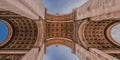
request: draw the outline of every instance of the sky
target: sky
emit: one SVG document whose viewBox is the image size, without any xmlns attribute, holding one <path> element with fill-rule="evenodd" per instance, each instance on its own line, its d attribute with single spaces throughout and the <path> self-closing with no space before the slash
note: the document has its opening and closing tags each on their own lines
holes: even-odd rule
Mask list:
<svg viewBox="0 0 120 60">
<path fill-rule="evenodd" d="M 113 39 L 120 43 L 120 24 L 119 24 L 115 26 L 114 26 L 111 31 L 111 35 Z"/>
<path fill-rule="evenodd" d="M 8 29 L 6 25 L 1 21 L 0 22 L 0 42 L 3 42 L 7 36 L 8 34 Z"/>
<path fill-rule="evenodd" d="M 45 7 L 46 8 L 47 8 L 48 13 L 55 14 L 59 13 L 60 14 L 64 14 L 72 12 L 72 10 L 78 7 L 79 7 L 84 4 L 87 0 L 42 0 L 43 4 Z"/>
<path fill-rule="evenodd" d="M 46 54 L 44 55 L 44 59 L 42 60 L 81 60 L 74 54 L 73 54 L 71 49 L 65 46 L 60 45 L 58 46 L 53 45 L 53 46 L 48 47 L 46 50 Z"/>
</svg>

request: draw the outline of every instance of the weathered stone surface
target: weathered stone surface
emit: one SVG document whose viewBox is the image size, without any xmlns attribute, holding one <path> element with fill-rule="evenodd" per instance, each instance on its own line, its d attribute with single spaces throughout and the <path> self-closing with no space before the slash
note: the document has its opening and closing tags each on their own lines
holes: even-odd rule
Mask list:
<svg viewBox="0 0 120 60">
<path fill-rule="evenodd" d="M 9 0 L 0 0 L 0 11 L 3 10 L 4 11 L 5 10 L 9 11 L 14 12 L 23 16 L 33 19 L 39 19 L 39 15 L 40 16 L 43 18 L 44 18 L 45 10 L 45 9 L 42 4 L 41 0 L 11 0 L 13 1 Z"/>
<path fill-rule="evenodd" d="M 69 14 L 62 15 L 56 14 L 48 14 L 45 10 L 40 0 L 0 0 L 0 17 L 1 21 L 5 21 L 5 22 L 7 25 L 9 30 L 9 34 L 4 43 L 0 43 L 0 60 L 43 60 L 43 56 L 45 53 L 47 47 L 53 45 L 64 45 L 70 47 L 75 54 L 82 60 L 120 60 L 120 44 L 119 44 L 113 41 L 115 40 L 111 38 L 110 32 L 111 28 L 116 24 L 119 24 L 120 16 L 120 10 L 119 6 L 120 0 L 90 0 L 85 4 L 79 8 L 75 10 L 76 11 Z"/>
<path fill-rule="evenodd" d="M 120 6 L 119 2 L 120 4 L 120 1 L 118 0 L 88 0 L 88 2 L 84 4 L 84 5 L 79 8 L 77 8 L 77 14 L 76 12 L 77 16 L 76 19 L 78 20 L 86 18 L 92 18 L 93 21 L 98 21 L 106 19 L 114 19 L 112 18 L 117 19 L 119 19 L 120 18 L 119 14 L 120 14 L 119 10 L 120 12 L 119 4 Z"/>
</svg>

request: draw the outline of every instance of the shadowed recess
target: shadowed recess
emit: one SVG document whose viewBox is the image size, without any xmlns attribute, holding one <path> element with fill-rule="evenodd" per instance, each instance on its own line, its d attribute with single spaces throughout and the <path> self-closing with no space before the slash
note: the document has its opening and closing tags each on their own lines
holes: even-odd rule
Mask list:
<svg viewBox="0 0 120 60">
<path fill-rule="evenodd" d="M 8 30 L 7 26 L 4 22 L 0 21 L 0 43 L 4 41 L 6 38 L 8 34 Z"/>
<path fill-rule="evenodd" d="M 44 56 L 43 60 L 80 60 L 76 55 L 72 53 L 71 49 L 65 46 L 60 45 L 58 46 L 52 45 L 54 46 L 47 47 L 46 54 Z"/>
<path fill-rule="evenodd" d="M 114 40 L 119 43 L 120 43 L 120 24 L 118 24 L 114 26 L 111 30 L 111 35 Z"/>
</svg>

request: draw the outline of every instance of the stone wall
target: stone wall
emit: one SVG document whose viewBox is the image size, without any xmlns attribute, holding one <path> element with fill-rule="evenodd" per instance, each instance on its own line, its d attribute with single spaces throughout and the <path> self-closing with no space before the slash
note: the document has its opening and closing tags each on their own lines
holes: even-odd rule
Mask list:
<svg viewBox="0 0 120 60">
<path fill-rule="evenodd" d="M 2 11 L 6 10 L 9 11 L 14 12 L 23 16 L 33 19 L 39 19 L 39 16 L 43 18 L 44 18 L 45 10 L 44 6 L 43 5 L 41 0 L 0 0 L 0 10 L 4 10 Z"/>
<path fill-rule="evenodd" d="M 76 45 L 76 54 L 80 59 L 81 60 L 118 60 L 118 59 L 111 56 L 107 54 L 106 54 L 103 52 L 97 49 L 91 48 L 88 50 L 77 44 Z"/>
<path fill-rule="evenodd" d="M 86 18 L 89 18 L 94 17 L 94 19 L 92 18 L 92 20 L 96 21 L 106 19 L 114 19 L 112 18 L 117 19 L 120 17 L 119 14 L 120 14 L 119 10 L 120 12 L 119 4 L 120 6 L 119 2 L 120 4 L 120 0 L 89 0 L 89 1 L 79 8 L 78 7 L 76 11 L 78 12 L 76 13 L 77 15 L 76 19 L 78 20 Z"/>
<path fill-rule="evenodd" d="M 45 52 L 44 48 L 44 44 L 40 47 L 36 47 L 30 50 L 21 60 L 43 60 L 44 52 Z"/>
</svg>

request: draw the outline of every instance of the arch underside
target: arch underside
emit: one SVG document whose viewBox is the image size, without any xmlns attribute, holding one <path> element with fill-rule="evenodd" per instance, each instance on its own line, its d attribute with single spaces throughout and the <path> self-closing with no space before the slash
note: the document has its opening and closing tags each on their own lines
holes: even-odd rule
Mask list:
<svg viewBox="0 0 120 60">
<path fill-rule="evenodd" d="M 41 46 L 37 44 L 39 44 L 43 41 L 44 41 L 45 47 L 46 49 L 48 46 L 55 45 L 61 45 L 68 46 L 73 52 L 77 51 L 74 49 L 76 49 L 75 42 L 79 43 L 78 42 L 77 38 L 76 40 L 73 38 L 77 37 L 73 34 L 75 34 L 74 25 L 74 21 L 66 22 L 46 22 L 45 20 L 46 26 L 45 25 L 46 29 L 44 32 L 48 33 L 43 37 L 47 40 L 38 39 L 41 38 L 43 32 L 41 32 L 39 27 L 38 25 L 42 26 L 41 24 L 37 24 L 36 21 L 30 19 L 13 13 L 9 12 L 9 15 L 7 10 L 7 12 L 2 12 L 5 13 L 6 13 L 6 15 L 2 15 L 1 13 L 0 19 L 7 21 L 11 25 L 13 30 L 13 34 L 11 38 L 8 43 L 7 43 L 0 47 L 0 59 L 6 59 L 5 56 L 8 57 L 12 57 L 8 59 L 14 58 L 18 60 L 22 59 L 19 57 L 24 57 L 24 56 L 27 52 L 26 53 L 16 54 L 1 54 L 1 50 L 9 50 L 7 51 L 16 50 L 20 50 L 25 51 L 23 50 L 28 50 L 28 51 L 37 46 L 37 47 Z M 78 34 L 80 41 L 81 46 L 83 46 L 86 50 L 90 48 L 94 48 L 102 50 L 101 51 L 109 49 L 120 49 L 120 46 L 117 45 L 112 42 L 108 37 L 106 33 L 109 26 L 114 23 L 118 22 L 120 21 L 112 20 L 104 20 L 102 21 L 87 21 L 85 22 L 83 21 L 81 22 L 80 27 L 77 33 L 76 31 L 76 34 Z M 108 54 L 115 57 L 119 58 L 119 53 L 106 53 Z M 56 37 L 60 37 L 61 38 L 56 38 Z M 82 25 L 83 22 L 85 23 Z M 39 40 L 43 40 L 41 41 Z"/>
<path fill-rule="evenodd" d="M 33 47 L 37 37 L 37 27 L 36 22 L 28 18 L 23 17 L 21 16 L 17 17 L 17 15 L 16 15 L 12 17 L 8 17 L 4 15 L 4 17 L 0 17 L 1 20 L 4 20 L 8 22 L 12 27 L 13 33 L 11 38 L 10 38 L 8 43 L 1 47 L 0 49 L 31 49 Z M 13 13 L 11 12 L 10 12 L 8 13 Z M 6 13 L 5 11 L 4 13 Z M 11 32 L 10 30 L 9 32 Z"/>
<path fill-rule="evenodd" d="M 112 51 L 119 50 L 120 48 L 120 46 L 118 45 L 110 39 L 112 37 L 108 35 L 110 34 L 109 30 L 110 32 L 109 28 L 115 24 L 119 22 L 120 22 L 119 20 L 110 20 L 96 21 L 90 21 L 86 20 L 88 21 L 83 21 L 81 25 L 79 26 L 78 35 L 80 39 L 82 46 L 87 49 L 93 48 L 98 49 L 104 52 L 104 50 L 109 51 L 109 50 L 113 52 L 106 53 L 108 54 L 115 57 L 119 59 L 120 57 L 119 53 L 116 53 Z"/>
<path fill-rule="evenodd" d="M 52 14 L 46 13 L 46 14 L 45 18 L 46 17 L 45 21 L 46 35 L 45 33 L 46 37 L 45 35 L 46 39 L 56 37 L 66 38 L 70 39 L 75 42 L 78 43 L 78 40 L 74 38 L 76 37 L 75 34 L 75 21 L 74 23 L 75 17 L 74 18 L 75 15 L 73 11 L 72 13 L 68 14 L 62 14 L 64 15 L 60 14 Z"/>
<path fill-rule="evenodd" d="M 82 27 L 80 25 L 79 32 L 79 38 L 80 38 L 82 43 L 84 47 L 88 48 L 92 48 L 105 49 L 117 49 L 120 47 L 114 44 L 114 43 L 109 40 L 111 39 L 108 39 L 107 32 L 107 28 L 112 24 L 110 23 L 115 23 L 115 20 L 105 20 L 103 21 L 88 21 L 83 24 Z"/>
<path fill-rule="evenodd" d="M 1 45 L 0 46 L 0 60 L 21 60 L 24 55 L 33 48 L 36 42 L 38 35 L 38 29 L 36 21 L 33 20 L 19 15 L 15 13 L 8 11 L 0 11 L 0 20 L 4 21 L 8 23 L 8 26 L 9 24 L 11 28 L 10 29 L 12 29 L 8 31 L 8 33 L 12 33 L 10 38 L 3 42 L 6 43 Z M 9 25 L 8 28 L 9 29 Z"/>
<path fill-rule="evenodd" d="M 72 51 L 75 52 L 75 43 L 71 40 L 62 39 L 58 38 L 59 39 L 54 38 L 52 39 L 46 40 L 45 42 L 45 46 L 46 48 L 52 45 L 63 45 L 68 47 L 71 48 Z"/>
</svg>

